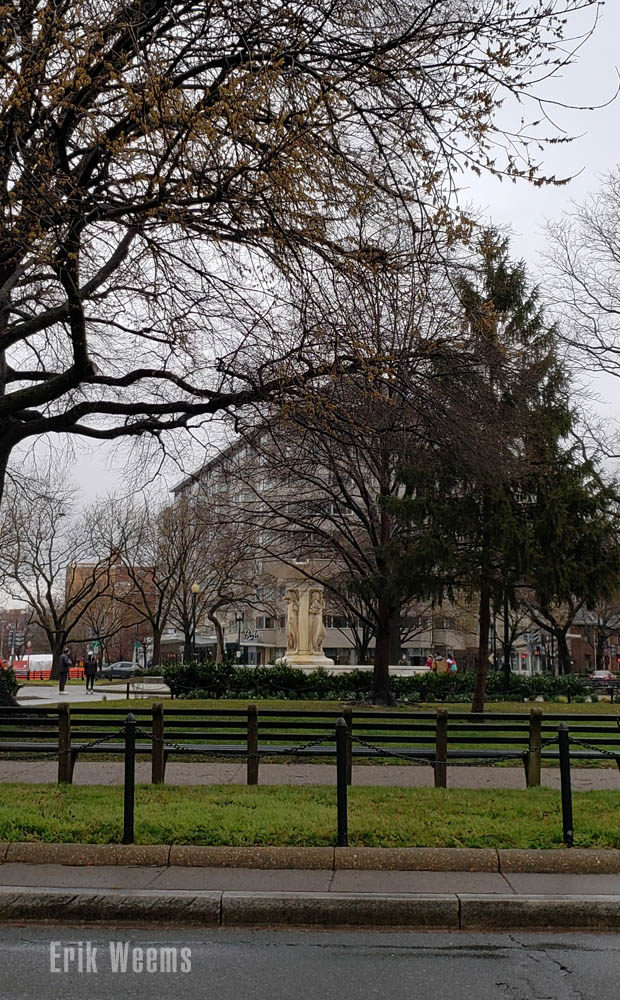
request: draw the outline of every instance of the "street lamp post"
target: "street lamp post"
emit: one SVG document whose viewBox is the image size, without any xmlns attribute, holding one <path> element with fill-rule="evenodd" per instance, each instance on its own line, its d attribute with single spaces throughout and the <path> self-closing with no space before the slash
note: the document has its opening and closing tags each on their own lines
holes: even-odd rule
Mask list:
<svg viewBox="0 0 620 1000">
<path fill-rule="evenodd" d="M 238 664 L 241 659 L 241 628 L 244 618 L 244 613 L 238 611 L 235 616 L 237 625 L 237 646 L 236 657 Z"/>
<path fill-rule="evenodd" d="M 196 612 L 197 597 L 200 592 L 200 585 L 196 583 L 191 584 L 192 604 L 192 658 L 196 656 L 196 631 L 197 627 Z"/>
<path fill-rule="evenodd" d="M 9 633 L 10 638 L 9 661 L 9 666 L 13 668 L 15 657 L 15 643 L 16 625 L 13 625 L 12 629 Z"/>
</svg>

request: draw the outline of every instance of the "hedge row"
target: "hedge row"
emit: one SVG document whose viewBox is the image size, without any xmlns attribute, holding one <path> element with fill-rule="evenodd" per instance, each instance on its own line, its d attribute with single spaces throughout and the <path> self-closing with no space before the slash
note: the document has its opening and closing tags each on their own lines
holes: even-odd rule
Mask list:
<svg viewBox="0 0 620 1000">
<path fill-rule="evenodd" d="M 333 675 L 324 670 L 308 672 L 282 665 L 263 667 L 237 667 L 231 664 L 192 663 L 166 666 L 163 671 L 164 680 L 175 698 L 263 698 L 325 700 L 363 700 L 368 698 L 372 684 L 372 674 L 368 671 L 353 670 L 344 674 Z M 512 673 L 507 689 L 502 672 L 490 672 L 487 681 L 487 700 L 521 700 L 542 695 L 547 699 L 564 695 L 571 699 L 588 696 L 589 690 L 584 679 L 575 675 L 555 677 L 541 675 L 525 676 Z M 403 702 L 428 701 L 469 701 L 473 693 L 474 674 L 439 674 L 430 672 L 407 677 L 393 677 L 390 689 L 397 700 Z"/>
</svg>

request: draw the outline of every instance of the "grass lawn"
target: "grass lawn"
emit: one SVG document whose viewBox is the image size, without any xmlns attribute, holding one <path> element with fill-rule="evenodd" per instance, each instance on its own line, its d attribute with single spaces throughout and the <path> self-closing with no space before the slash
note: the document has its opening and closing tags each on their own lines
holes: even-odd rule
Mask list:
<svg viewBox="0 0 620 1000">
<path fill-rule="evenodd" d="M 541 788 L 524 791 L 496 790 L 351 788 L 349 803 L 349 840 L 351 845 L 523 848 L 546 848 L 562 846 L 560 796 L 556 791 Z M 136 842 L 211 845 L 334 845 L 336 835 L 335 789 L 323 787 L 138 786 L 136 796 Z M 27 785 L 0 785 L 0 840 L 21 841 L 106 843 L 120 841 L 122 826 L 122 787 Z M 575 844 L 581 847 L 620 847 L 620 791 L 598 791 L 573 794 Z"/>
<path fill-rule="evenodd" d="M 608 714 L 620 716 L 620 704 L 607 701 L 595 703 L 532 702 L 486 702 L 485 713 L 529 713 L 532 708 L 540 708 L 545 714 Z M 107 706 L 129 711 L 139 708 L 148 708 L 157 703 L 164 703 L 164 709 L 172 710 L 176 708 L 245 709 L 252 699 L 181 699 L 172 701 L 168 698 L 154 697 L 150 698 L 135 698 L 110 701 Z M 335 711 L 351 706 L 355 712 L 374 711 L 373 707 L 344 701 L 324 701 L 273 699 L 257 699 L 258 710 L 282 709 L 292 711 Z M 422 711 L 426 712 L 444 708 L 450 712 L 467 713 L 471 705 L 467 702 L 452 703 L 446 702 L 435 702 L 401 706 L 380 710 L 394 713 Z M 97 689 L 105 695 L 105 686 Z M 98 703 L 94 701 L 87 706 L 94 707 Z"/>
</svg>

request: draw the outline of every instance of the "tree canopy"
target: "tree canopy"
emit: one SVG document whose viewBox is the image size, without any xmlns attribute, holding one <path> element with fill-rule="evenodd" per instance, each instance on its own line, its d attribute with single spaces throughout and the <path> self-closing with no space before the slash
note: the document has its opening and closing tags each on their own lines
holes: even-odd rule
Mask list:
<svg viewBox="0 0 620 1000">
<path fill-rule="evenodd" d="M 305 323 L 305 304 L 325 273 L 383 266 L 393 248 L 394 218 L 456 238 L 468 222 L 448 212 L 458 173 L 468 167 L 545 183 L 536 161 L 526 124 L 517 135 L 503 134 L 495 116 L 505 96 L 540 98 L 540 82 L 571 60 L 565 46 L 573 15 L 588 7 L 595 17 L 599 0 L 415 0 L 366 5 L 356 1 L 218 0 L 210 4 L 168 0 L 0 0 L 0 486 L 12 450 L 19 442 L 54 431 L 107 439 L 192 425 L 214 413 L 296 388 L 304 381 L 360 361 L 358 344 L 326 341 L 320 328 Z"/>
</svg>

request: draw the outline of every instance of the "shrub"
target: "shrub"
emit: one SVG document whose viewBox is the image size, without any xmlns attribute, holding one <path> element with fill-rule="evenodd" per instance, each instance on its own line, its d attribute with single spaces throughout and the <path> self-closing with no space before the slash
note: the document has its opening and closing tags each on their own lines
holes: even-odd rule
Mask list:
<svg viewBox="0 0 620 1000">
<path fill-rule="evenodd" d="M 264 698 L 311 700 L 363 700 L 368 698 L 372 687 L 372 675 L 369 671 L 353 670 L 345 674 L 333 675 L 323 668 L 308 673 L 281 662 L 273 666 L 235 666 L 233 660 L 229 659 L 222 663 L 196 663 L 165 666 L 162 677 L 175 697 L 239 698 L 243 699 Z M 570 675 L 556 678 L 545 675 L 528 676 L 512 673 L 506 689 L 503 672 L 490 672 L 487 681 L 487 700 L 517 701 L 541 696 L 548 700 L 563 696 L 572 699 L 589 694 L 586 682 L 580 676 Z M 466 703 L 470 700 L 474 689 L 475 676 L 471 673 L 456 673 L 438 674 L 429 672 L 406 677 L 392 677 L 392 692 L 397 701 L 408 703 L 421 701 Z"/>
<path fill-rule="evenodd" d="M 15 704 L 15 697 L 20 687 L 14 671 L 11 667 L 0 669 L 0 705 L 10 705 Z"/>
</svg>

